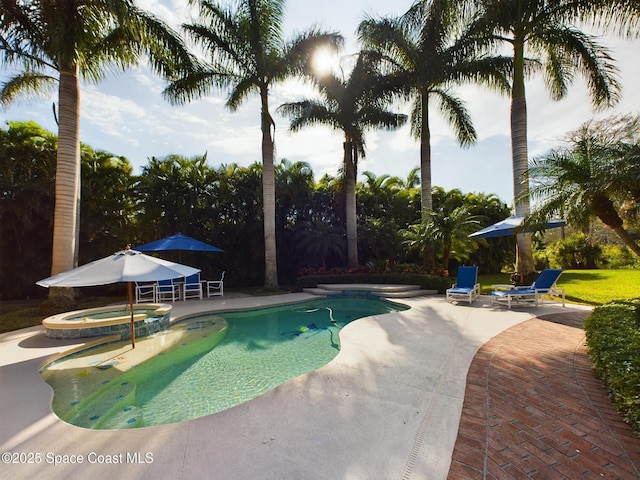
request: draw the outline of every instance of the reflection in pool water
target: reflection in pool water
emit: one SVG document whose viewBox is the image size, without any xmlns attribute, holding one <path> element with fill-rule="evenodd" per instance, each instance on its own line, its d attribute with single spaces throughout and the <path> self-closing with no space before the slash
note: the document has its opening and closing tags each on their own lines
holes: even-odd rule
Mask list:
<svg viewBox="0 0 640 480">
<path fill-rule="evenodd" d="M 250 311 L 213 313 L 190 317 L 174 325 L 168 330 L 141 340 L 133 351 L 126 342 L 98 347 L 66 357 L 49 365 L 41 372 L 43 377 L 55 390 L 53 409 L 63 420 L 82 427 L 104 429 L 131 428 L 177 422 L 219 412 L 254 398 L 300 375 L 317 369 L 331 361 L 339 352 L 339 329 L 358 318 L 408 309 L 401 305 L 375 299 L 329 298 Z"/>
</svg>

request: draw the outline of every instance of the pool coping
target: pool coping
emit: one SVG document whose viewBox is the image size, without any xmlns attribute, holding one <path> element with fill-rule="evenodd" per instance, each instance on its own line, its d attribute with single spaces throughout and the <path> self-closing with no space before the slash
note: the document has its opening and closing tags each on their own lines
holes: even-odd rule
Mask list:
<svg viewBox="0 0 640 480">
<path fill-rule="evenodd" d="M 304 478 L 309 479 L 366 478 L 447 478 L 463 402 L 467 370 L 478 348 L 503 330 L 541 314 L 563 311 L 562 306 L 546 304 L 535 309 L 509 310 L 492 306 L 485 298 L 471 306 L 448 304 L 443 296 L 391 300 L 411 306 L 410 310 L 355 320 L 341 331 L 342 352 L 325 367 L 297 378 L 253 400 L 223 412 L 177 424 L 122 431 L 92 431 L 68 425 L 52 414 L 50 406 L 52 391 L 38 376 L 38 366 L 47 358 L 80 342 L 45 339 L 40 326 L 0 335 L 0 423 L 0 451 L 39 454 L 41 463 L 2 465 L 10 478 L 77 478 L 117 476 L 121 478 L 202 478 L 205 472 L 215 473 L 215 478 Z M 319 298 L 308 294 L 289 294 L 275 296 L 234 298 L 230 296 L 174 303 L 172 317 L 209 311 L 259 307 Z M 68 462 L 71 455 L 83 456 L 84 463 L 54 465 L 47 461 L 49 454 Z M 566 310 L 587 308 L 567 305 Z"/>
</svg>

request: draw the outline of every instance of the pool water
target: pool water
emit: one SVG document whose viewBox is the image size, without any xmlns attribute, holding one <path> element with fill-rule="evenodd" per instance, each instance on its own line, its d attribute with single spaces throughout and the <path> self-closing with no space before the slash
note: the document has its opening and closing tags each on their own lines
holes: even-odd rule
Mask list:
<svg viewBox="0 0 640 480">
<path fill-rule="evenodd" d="M 85 428 L 108 429 L 133 428 L 178 422 L 222 411 L 250 400 L 298 376 L 317 369 L 331 361 L 339 351 L 339 330 L 351 321 L 368 316 L 404 310 L 409 307 L 375 299 L 351 298 L 329 298 L 300 303 L 239 312 L 219 312 L 192 316 L 174 325 L 168 330 L 141 340 L 133 351 L 124 341 L 71 355 L 48 365 L 40 374 L 54 389 L 53 411 L 63 420 Z"/>
</svg>

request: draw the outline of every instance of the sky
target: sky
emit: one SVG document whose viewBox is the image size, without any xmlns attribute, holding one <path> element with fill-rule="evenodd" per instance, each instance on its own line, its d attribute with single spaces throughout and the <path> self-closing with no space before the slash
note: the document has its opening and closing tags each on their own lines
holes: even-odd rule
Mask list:
<svg viewBox="0 0 640 480">
<path fill-rule="evenodd" d="M 182 106 L 173 106 L 161 96 L 165 83 L 142 65 L 121 74 L 112 74 L 98 84 L 81 83 L 81 141 L 96 149 L 127 157 L 138 174 L 150 158 L 177 154 L 189 157 L 206 154 L 210 166 L 234 164 L 245 165 L 261 161 L 259 104 L 255 96 L 233 113 L 225 108 L 226 92 L 217 92 Z M 463 86 L 455 89 L 455 93 L 467 102 L 479 139 L 474 146 L 464 149 L 458 146 L 450 128 L 433 108 L 430 118 L 432 133 L 432 184 L 447 189 L 458 188 L 464 192 L 495 194 L 508 204 L 512 204 L 513 190 L 509 118 L 510 99 L 478 86 Z M 622 99 L 615 108 L 600 112 L 593 111 L 584 80 L 577 76 L 569 96 L 558 102 L 552 101 L 539 76 L 527 81 L 527 92 L 529 157 L 536 157 L 560 146 L 565 135 L 592 118 L 605 118 L 615 114 L 640 113 L 640 90 L 636 87 L 640 74 L 640 42 L 599 36 L 600 43 L 610 48 L 620 70 L 619 79 L 622 86 Z M 289 0 L 286 5 L 284 31 L 287 39 L 314 26 L 341 33 L 347 39 L 342 55 L 350 55 L 358 50 L 354 31 L 365 14 L 376 16 L 396 16 L 407 11 L 413 0 L 325 0 L 321 1 Z M 342 162 L 342 134 L 323 127 L 316 127 L 293 133 L 288 132 L 288 120 L 274 111 L 282 103 L 300 100 L 312 93 L 297 81 L 272 88 L 270 106 L 276 125 L 276 163 L 285 158 L 291 162 L 304 161 L 311 165 L 317 181 L 324 173 L 335 175 Z M 370 171 L 379 176 L 384 174 L 406 178 L 411 169 L 419 166 L 419 143 L 410 136 L 408 126 L 393 132 L 371 131 L 366 133 L 366 158 L 359 160 L 359 172 Z M 48 130 L 58 133 L 51 111 L 55 96 L 20 100 L 0 112 L 0 122 L 33 120 Z M 162 18 L 175 28 L 192 19 L 196 12 L 186 6 L 187 0 L 137 0 L 138 5 Z"/>
</svg>

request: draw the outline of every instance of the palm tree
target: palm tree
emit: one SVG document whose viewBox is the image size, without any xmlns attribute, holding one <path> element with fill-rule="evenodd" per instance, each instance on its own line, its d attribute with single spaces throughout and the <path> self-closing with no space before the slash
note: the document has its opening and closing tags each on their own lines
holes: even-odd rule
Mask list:
<svg viewBox="0 0 640 480">
<path fill-rule="evenodd" d="M 307 262 L 311 263 L 315 260 L 319 259 L 319 263 L 324 270 L 327 266 L 327 259 L 331 257 L 342 257 L 344 248 L 344 239 L 342 229 L 322 221 L 311 220 L 300 225 L 296 232 L 297 247 L 307 258 Z"/>
<path fill-rule="evenodd" d="M 207 164 L 207 155 L 199 155 L 189 158 L 175 154 L 160 158 L 152 157 L 144 168 L 137 187 L 141 199 L 138 203 L 144 214 L 139 221 L 147 237 L 140 239 L 143 243 L 179 232 L 197 237 L 205 233 L 194 229 L 203 229 L 211 215 L 210 206 L 213 195 L 211 191 L 216 174 Z"/>
<path fill-rule="evenodd" d="M 292 228 L 299 222 L 307 221 L 311 210 L 310 206 L 314 189 L 314 180 L 313 171 L 310 165 L 305 162 L 297 162 L 293 163 L 283 158 L 280 163 L 275 166 L 275 175 L 276 189 L 278 193 L 276 200 L 276 211 L 277 227 L 278 231 L 285 230 Z"/>
<path fill-rule="evenodd" d="M 0 103 L 7 105 L 21 93 L 41 92 L 58 85 L 58 140 L 53 238 L 52 275 L 70 269 L 77 263 L 79 230 L 80 156 L 79 128 L 80 78 L 96 82 L 103 78 L 108 67 L 122 70 L 138 62 L 143 55 L 148 56 L 150 65 L 158 74 L 171 75 L 180 61 L 188 64 L 191 60 L 180 38 L 163 22 L 151 14 L 138 8 L 129 0 L 118 0 L 87 2 L 59 0 L 44 2 L 32 0 L 1 0 L 2 12 L 0 16 L 0 63 L 12 67 L 17 66 L 19 71 L 4 83 L 0 91 Z M 50 299 L 73 297 L 72 289 L 51 288 Z"/>
<path fill-rule="evenodd" d="M 290 131 L 297 131 L 305 126 L 314 125 L 326 125 L 344 133 L 344 149 L 343 164 L 345 179 L 346 225 L 348 268 L 358 267 L 357 237 L 356 196 L 355 192 L 358 156 L 365 156 L 365 146 L 364 133 L 367 128 L 378 128 L 395 129 L 406 123 L 406 115 L 389 112 L 386 108 L 391 100 L 391 91 L 387 89 L 389 77 L 381 73 L 383 58 L 374 52 L 365 51 L 358 54 L 348 79 L 333 72 L 314 77 L 314 82 L 318 89 L 321 99 L 317 100 L 311 99 L 283 104 L 277 109 L 291 118 Z"/>
<path fill-rule="evenodd" d="M 81 144 L 81 182 L 82 186 L 81 199 L 80 244 L 79 263 L 85 263 L 94 260 L 100 252 L 110 253 L 121 250 L 122 246 L 132 242 L 131 235 L 134 215 L 138 205 L 135 199 L 133 186 L 136 180 L 133 174 L 133 168 L 127 159 L 101 150 L 93 150 L 89 145 Z"/>
<path fill-rule="evenodd" d="M 496 42 L 509 44 L 512 49 L 513 61 L 511 103 L 511 133 L 515 214 L 524 216 L 530 212 L 529 183 L 527 175 L 528 156 L 527 137 L 527 109 L 525 91 L 525 78 L 528 71 L 525 60 L 526 56 L 532 56 L 544 72 L 544 80 L 553 100 L 558 100 L 566 95 L 575 73 L 582 74 L 587 80 L 587 85 L 595 107 L 606 107 L 614 104 L 618 99 L 619 86 L 615 76 L 616 70 L 608 50 L 597 43 L 595 37 L 585 33 L 572 25 L 595 16 L 607 24 L 606 17 L 615 19 L 625 8 L 622 4 L 634 2 L 578 0 L 539 1 L 535 0 L 468 0 L 479 16 L 470 28 L 475 32 L 483 32 L 491 35 Z M 526 275 L 534 271 L 534 266 L 530 234 L 520 234 L 518 240 L 521 264 L 518 269 Z M 609 3 L 611 9 L 603 10 Z"/>
<path fill-rule="evenodd" d="M 401 231 L 404 243 L 408 250 L 415 252 L 424 259 L 425 267 L 429 268 L 434 262 L 433 258 L 428 260 L 425 256 L 437 254 L 440 261 L 440 270 L 448 271 L 450 258 L 459 261 L 463 261 L 469 258 L 473 250 L 474 242 L 468 237 L 471 233 L 479 228 L 480 216 L 473 214 L 474 204 L 469 201 L 469 196 L 465 197 L 460 190 L 456 189 L 446 192 L 440 187 L 434 189 L 434 209 L 425 221 L 424 217 L 419 223 L 413 224 Z"/>
<path fill-rule="evenodd" d="M 365 47 L 378 50 L 391 58 L 401 70 L 400 79 L 413 101 L 411 120 L 411 134 L 420 141 L 420 162 L 422 214 L 426 221 L 432 209 L 431 152 L 431 138 L 429 118 L 430 108 L 434 100 L 438 101 L 439 110 L 454 130 L 458 141 L 463 146 L 469 146 L 476 141 L 477 135 L 464 102 L 451 91 L 451 87 L 462 82 L 474 82 L 483 83 L 493 88 L 508 91 L 509 85 L 507 79 L 510 63 L 507 58 L 484 56 L 478 54 L 487 39 L 464 32 L 458 35 L 460 19 L 457 6 L 459 2 L 448 0 L 423 0 L 415 3 L 409 11 L 399 18 L 364 19 L 358 27 L 359 36 Z"/>
<path fill-rule="evenodd" d="M 421 180 L 420 177 L 420 167 L 415 167 L 407 174 L 407 178 L 403 182 L 403 187 L 408 190 L 415 188 L 420 185 Z"/>
<path fill-rule="evenodd" d="M 369 171 L 362 172 L 365 182 L 357 184 L 357 193 L 360 203 L 363 207 L 365 216 L 374 217 L 378 211 L 393 211 L 394 201 L 402 191 L 403 181 L 402 179 L 385 174 L 378 176 Z"/>
<path fill-rule="evenodd" d="M 640 116 L 611 118 L 599 122 L 588 122 L 570 135 L 568 148 L 550 151 L 546 156 L 531 161 L 528 173 L 532 183 L 531 196 L 538 201 L 534 216 L 547 218 L 555 214 L 565 215 L 570 224 L 584 229 L 595 216 L 611 228 L 631 251 L 640 257 L 640 245 L 627 230 L 621 215 L 624 210 L 637 214 L 640 209 Z"/>
<path fill-rule="evenodd" d="M 272 129 L 276 127 L 269 110 L 269 89 L 276 83 L 290 76 L 303 74 L 309 71 L 311 55 L 320 45 L 337 50 L 343 42 L 341 35 L 313 30 L 300 35 L 289 43 L 284 41 L 282 31 L 285 0 L 238 0 L 234 9 L 208 0 L 200 0 L 199 5 L 200 22 L 182 25 L 191 38 L 204 49 L 205 54 L 209 56 L 209 63 L 187 72 L 165 90 L 165 94 L 173 103 L 182 103 L 207 94 L 215 88 L 229 89 L 226 106 L 234 112 L 252 93 L 258 93 L 261 107 L 260 120 L 262 136 L 263 190 L 265 260 L 265 288 L 276 288 L 278 284 L 276 253 L 275 212 L 274 145 Z"/>
</svg>

